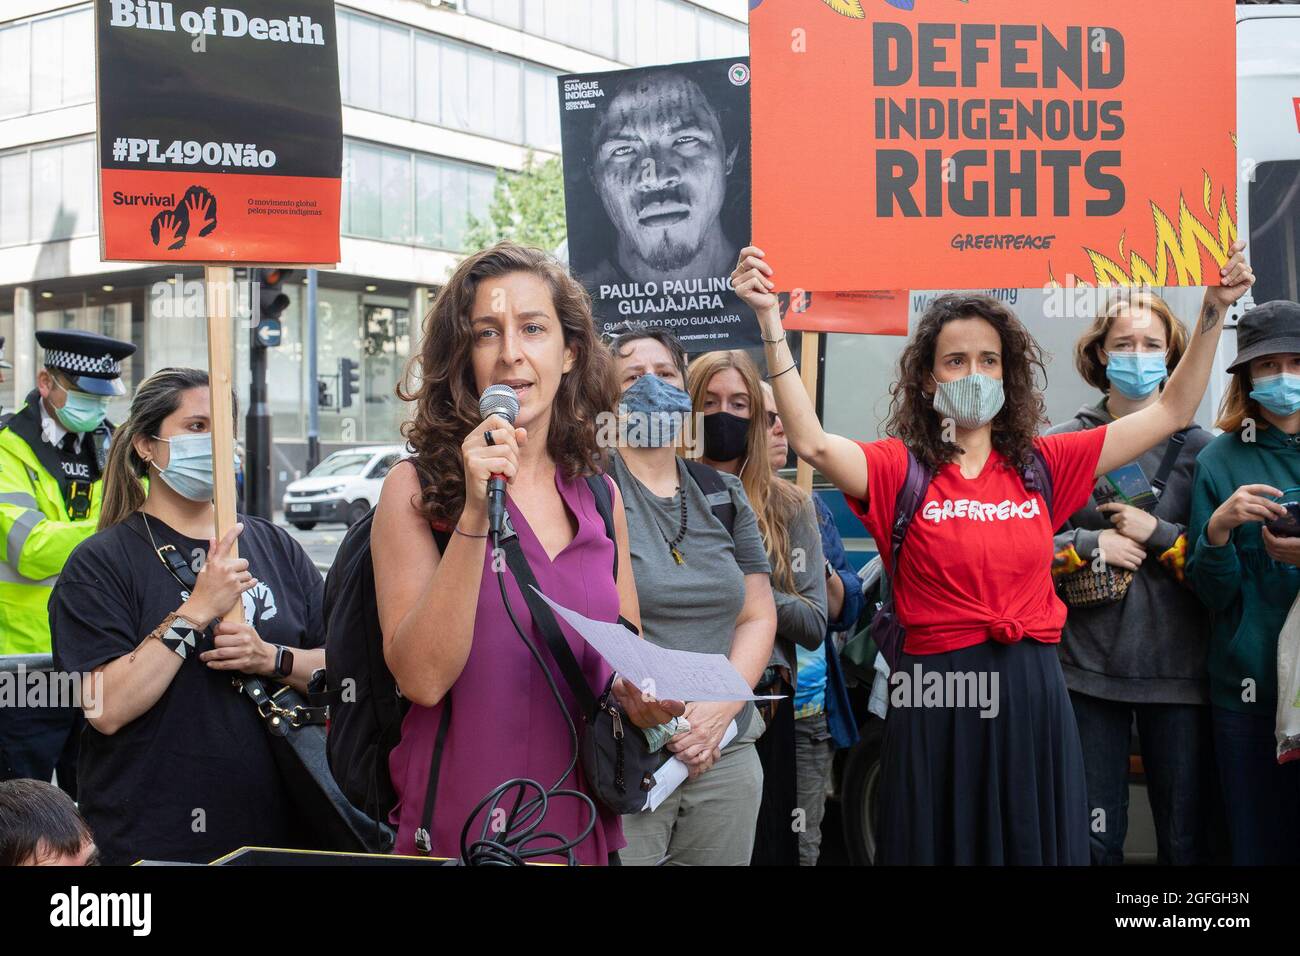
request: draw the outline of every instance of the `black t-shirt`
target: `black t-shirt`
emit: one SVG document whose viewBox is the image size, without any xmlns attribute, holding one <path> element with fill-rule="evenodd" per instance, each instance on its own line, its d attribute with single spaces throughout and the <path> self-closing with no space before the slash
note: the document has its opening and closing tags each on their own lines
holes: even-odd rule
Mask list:
<svg viewBox="0 0 1300 956">
<path fill-rule="evenodd" d="M 197 655 L 213 647 L 211 628 L 184 661 L 171 684 L 151 709 L 109 737 L 87 725 L 82 735 L 79 763 L 80 806 L 106 863 L 129 863 L 142 858 L 204 863 L 243 845 L 301 846 L 291 805 L 276 768 L 267 733 L 250 701 L 231 687 L 231 671 L 212 671 Z M 139 512 L 120 524 L 90 537 L 73 551 L 52 593 L 49 608 L 55 664 L 64 671 L 86 673 L 135 649 L 188 595 L 152 550 Z M 308 556 L 286 531 L 256 517 L 241 517 L 240 555 L 248 559 L 259 586 L 244 594 L 245 617 L 265 642 L 313 649 L 325 643 L 321 611 L 323 580 Z M 185 537 L 151 516 L 147 524 L 158 546 L 171 543 L 189 561 L 207 548 L 207 542 Z"/>
</svg>

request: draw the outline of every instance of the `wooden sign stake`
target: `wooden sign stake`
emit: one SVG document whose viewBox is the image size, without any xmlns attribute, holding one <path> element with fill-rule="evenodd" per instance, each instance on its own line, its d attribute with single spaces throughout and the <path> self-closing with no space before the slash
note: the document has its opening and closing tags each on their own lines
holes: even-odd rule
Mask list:
<svg viewBox="0 0 1300 956">
<path fill-rule="evenodd" d="M 234 469 L 234 440 L 232 394 L 233 387 L 232 360 L 233 343 L 232 332 L 234 313 L 231 300 L 236 293 L 233 267 L 207 265 L 205 269 L 206 307 L 209 368 L 214 491 L 214 509 L 217 541 L 221 539 L 236 522 L 236 489 Z M 229 622 L 243 623 L 245 619 L 242 599 L 222 619 Z M 238 558 L 238 543 L 236 539 L 229 554 Z"/>
<path fill-rule="evenodd" d="M 820 332 L 803 332 L 801 338 L 800 376 L 807 393 L 815 407 L 818 383 L 818 361 Z M 813 474 L 812 466 L 800 458 L 797 465 L 796 483 L 799 487 L 811 493 Z"/>
</svg>

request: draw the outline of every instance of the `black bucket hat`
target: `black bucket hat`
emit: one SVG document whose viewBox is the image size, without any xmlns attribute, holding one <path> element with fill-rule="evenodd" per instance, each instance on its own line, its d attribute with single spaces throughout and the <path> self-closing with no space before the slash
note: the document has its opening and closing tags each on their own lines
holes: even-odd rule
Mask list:
<svg viewBox="0 0 1300 956">
<path fill-rule="evenodd" d="M 1300 353 L 1300 304 L 1284 300 L 1275 300 L 1258 306 L 1245 313 L 1239 321 L 1237 328 L 1237 354 L 1227 371 L 1233 373 L 1246 370 L 1250 362 L 1264 355 L 1284 353 Z"/>
</svg>

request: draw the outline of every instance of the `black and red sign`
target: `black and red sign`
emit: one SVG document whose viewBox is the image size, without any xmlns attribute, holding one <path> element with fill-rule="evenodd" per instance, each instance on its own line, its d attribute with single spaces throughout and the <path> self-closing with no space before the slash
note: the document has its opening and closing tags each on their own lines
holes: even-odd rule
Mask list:
<svg viewBox="0 0 1300 956">
<path fill-rule="evenodd" d="M 101 253 L 104 260 L 331 264 L 338 263 L 342 154 L 342 133 L 336 25 L 333 0 L 235 0 L 228 6 L 159 0 L 96 0 L 101 218 Z"/>
</svg>

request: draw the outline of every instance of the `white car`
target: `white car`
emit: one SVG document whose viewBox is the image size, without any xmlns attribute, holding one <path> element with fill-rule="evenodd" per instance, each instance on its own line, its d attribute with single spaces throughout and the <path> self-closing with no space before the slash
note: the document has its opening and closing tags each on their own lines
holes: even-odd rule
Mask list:
<svg viewBox="0 0 1300 956">
<path fill-rule="evenodd" d="M 411 454 L 402 444 L 351 448 L 335 452 L 324 459 L 306 476 L 289 483 L 283 501 L 284 519 L 298 529 L 309 530 L 321 521 L 341 522 L 350 527 L 365 516 L 378 501 L 383 479 L 395 464 Z"/>
</svg>

